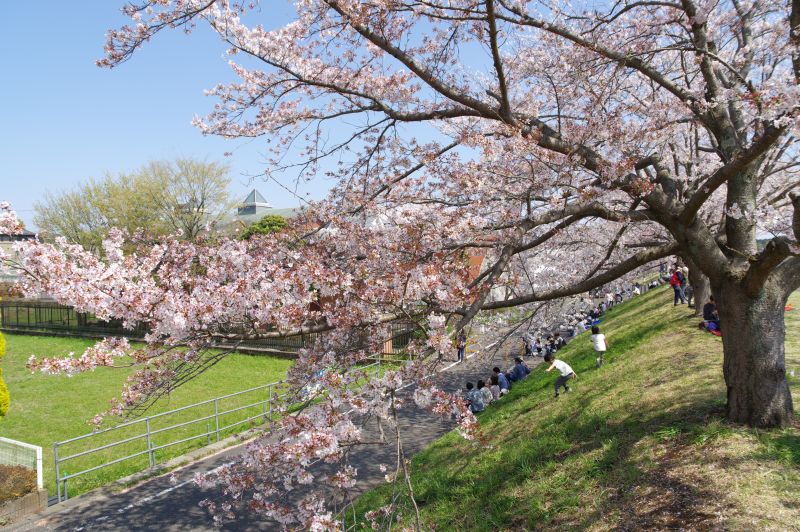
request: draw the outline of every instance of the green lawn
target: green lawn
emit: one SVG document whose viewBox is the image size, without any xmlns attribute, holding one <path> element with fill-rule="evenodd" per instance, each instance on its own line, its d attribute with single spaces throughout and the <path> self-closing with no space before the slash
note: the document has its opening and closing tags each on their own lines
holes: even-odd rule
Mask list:
<svg viewBox="0 0 800 532">
<path fill-rule="evenodd" d="M 32 374 L 24 367 L 29 356 L 61 356 L 73 351 L 78 354 L 95 342 L 91 340 L 17 335 L 6 335 L 7 353 L 2 363 L 4 377 L 11 394 L 11 405 L 7 416 L 0 424 L 0 435 L 43 447 L 45 484 L 50 493 L 55 494 L 55 475 L 53 467 L 53 443 L 91 432 L 92 428 L 88 422 L 94 415 L 107 409 L 111 398 L 118 396 L 127 377 L 132 372 L 128 369 L 102 368 L 92 372 L 69 377 Z M 291 362 L 284 359 L 236 354 L 227 357 L 205 373 L 154 405 L 151 410 L 151 415 L 282 379 Z M 141 456 L 68 481 L 71 496 L 146 468 L 148 464 L 147 456 Z M 107 458 L 120 457 L 146 448 L 146 440 L 139 439 L 121 448 L 109 449 L 104 456 L 94 454 L 68 461 L 65 466 L 67 474 L 90 467 Z M 144 432 L 143 424 L 65 446 L 59 451 L 62 456 Z M 154 420 L 150 423 L 153 430 L 214 413 L 214 404 L 209 404 Z M 215 428 L 213 419 L 163 433 L 153 438 L 154 446 L 206 432 L 208 426 Z M 223 411 L 263 400 L 269 395 L 265 389 L 219 402 L 219 410 Z M 159 463 L 209 442 L 203 437 L 156 452 Z M 250 415 L 257 415 L 262 407 L 252 407 L 222 417 L 221 427 Z M 245 429 L 249 425 L 240 425 L 220 433 L 222 437 Z"/>
<path fill-rule="evenodd" d="M 605 366 L 597 371 L 588 336 L 580 336 L 559 353 L 579 374 L 571 392 L 554 401 L 552 387 L 556 375 L 538 369 L 498 404 L 479 415 L 484 437 L 481 442 L 469 442 L 450 432 L 413 458 L 413 485 L 424 529 L 451 530 L 506 530 L 561 529 L 566 530 L 716 529 L 777 530 L 796 529 L 800 520 L 800 430 L 796 427 L 766 432 L 728 423 L 723 418 L 725 400 L 721 339 L 696 329 L 697 321 L 684 307 L 672 307 L 670 292 L 663 288 L 649 292 L 611 310 L 601 325 L 611 345 Z M 800 399 L 800 311 L 787 312 L 787 366 L 796 405 Z M 358 502 L 356 516 L 385 505 L 406 488 L 400 481 L 368 492 Z M 400 507 L 398 528 L 413 524 L 413 511 L 408 504 Z M 795 293 L 789 301 L 800 309 L 800 293 Z"/>
</svg>

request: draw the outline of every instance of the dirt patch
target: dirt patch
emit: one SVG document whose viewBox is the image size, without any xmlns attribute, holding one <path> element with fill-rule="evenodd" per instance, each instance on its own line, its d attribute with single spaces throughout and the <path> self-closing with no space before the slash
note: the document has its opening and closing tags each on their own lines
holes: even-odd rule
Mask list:
<svg viewBox="0 0 800 532">
<path fill-rule="evenodd" d="M 725 528 L 723 515 L 734 507 L 714 489 L 713 485 L 699 470 L 691 471 L 686 468 L 686 457 L 693 452 L 688 446 L 672 442 L 664 450 L 663 454 L 656 459 L 656 467 L 642 474 L 635 485 L 615 497 L 622 508 L 619 522 L 615 528 L 622 531 L 648 530 L 721 530 Z"/>
<path fill-rule="evenodd" d="M 20 466 L 16 466 L 0 465 L 0 502 L 13 500 L 37 490 L 37 481 L 36 472 L 30 469 Z"/>
</svg>

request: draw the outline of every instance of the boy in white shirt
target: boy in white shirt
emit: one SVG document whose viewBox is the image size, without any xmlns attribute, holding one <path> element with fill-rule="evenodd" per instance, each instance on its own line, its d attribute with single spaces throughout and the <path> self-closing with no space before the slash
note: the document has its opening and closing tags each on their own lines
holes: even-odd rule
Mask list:
<svg viewBox="0 0 800 532">
<path fill-rule="evenodd" d="M 604 334 L 600 333 L 600 330 L 598 326 L 593 326 L 591 330 L 592 331 L 591 338 L 596 355 L 596 367 L 599 368 L 603 365 L 603 358 L 607 348 L 607 342 Z"/>
<path fill-rule="evenodd" d="M 560 388 L 563 386 L 566 392 L 571 391 L 567 384 L 570 379 L 576 379 L 577 376 L 569 365 L 561 360 L 555 359 L 553 355 L 548 353 L 543 359 L 547 362 L 551 362 L 550 366 L 545 372 L 549 372 L 555 368 L 560 372 L 560 374 L 555 383 L 555 398 L 559 397 Z"/>
</svg>

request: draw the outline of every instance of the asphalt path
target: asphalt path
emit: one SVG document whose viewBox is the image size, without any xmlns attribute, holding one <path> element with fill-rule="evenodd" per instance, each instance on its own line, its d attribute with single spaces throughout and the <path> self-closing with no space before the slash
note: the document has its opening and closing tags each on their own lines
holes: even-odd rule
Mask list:
<svg viewBox="0 0 800 532">
<path fill-rule="evenodd" d="M 207 473 L 233 461 L 242 451 L 242 444 L 225 450 L 168 474 L 145 481 L 122 492 L 111 495 L 91 492 L 50 508 L 45 513 L 7 528 L 14 531 L 41 530 L 151 530 L 172 531 L 195 530 L 220 530 L 212 522 L 206 510 L 198 505 L 203 499 L 216 499 L 220 492 L 212 486 L 201 488 L 193 482 L 195 475 Z M 405 453 L 410 456 L 454 427 L 454 422 L 434 416 L 414 406 L 411 386 L 400 392 L 399 396 L 408 400 L 409 406 L 398 411 Z M 482 352 L 482 346 L 475 346 L 479 350 L 462 363 L 448 365 L 433 378 L 438 386 L 447 391 L 463 389 L 464 381 L 486 379 L 494 365 L 507 366 L 511 363 L 508 353 L 496 360 Z M 358 469 L 358 482 L 350 496 L 355 497 L 360 493 L 385 481 L 378 465 L 395 463 L 394 446 L 390 444 L 358 447 L 351 452 L 350 464 Z M 245 512 L 234 521 L 223 524 L 221 530 L 236 531 L 267 530 L 279 529 L 277 523 L 255 519 L 252 514 Z M 370 423 L 363 430 L 365 441 L 373 441 L 380 439 L 376 423 Z"/>
</svg>

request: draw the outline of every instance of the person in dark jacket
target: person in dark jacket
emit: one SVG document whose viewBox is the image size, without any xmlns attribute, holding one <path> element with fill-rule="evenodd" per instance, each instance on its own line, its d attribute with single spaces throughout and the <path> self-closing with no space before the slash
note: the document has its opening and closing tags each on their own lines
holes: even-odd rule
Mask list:
<svg viewBox="0 0 800 532">
<path fill-rule="evenodd" d="M 526 378 L 531 371 L 528 367 L 523 361 L 520 357 L 515 357 L 515 364 L 511 371 L 509 376 L 509 380 L 513 382 L 517 382 L 522 380 Z"/>
<path fill-rule="evenodd" d="M 557 348 L 559 349 L 565 346 L 566 346 L 566 342 L 559 332 L 556 332 L 554 336 L 554 342 Z"/>
<path fill-rule="evenodd" d="M 494 374 L 497 376 L 499 385 L 502 390 L 510 390 L 511 386 L 505 374 L 501 371 L 499 367 L 494 367 L 493 370 Z"/>
<path fill-rule="evenodd" d="M 703 319 L 706 323 L 707 328 L 719 330 L 720 321 L 714 297 L 710 295 L 708 300 L 703 308 Z M 709 327 L 709 324 L 713 324 L 713 327 Z"/>
<path fill-rule="evenodd" d="M 463 362 L 464 358 L 467 341 L 466 332 L 462 329 L 459 333 L 456 340 L 457 354 L 457 362 Z"/>
</svg>

